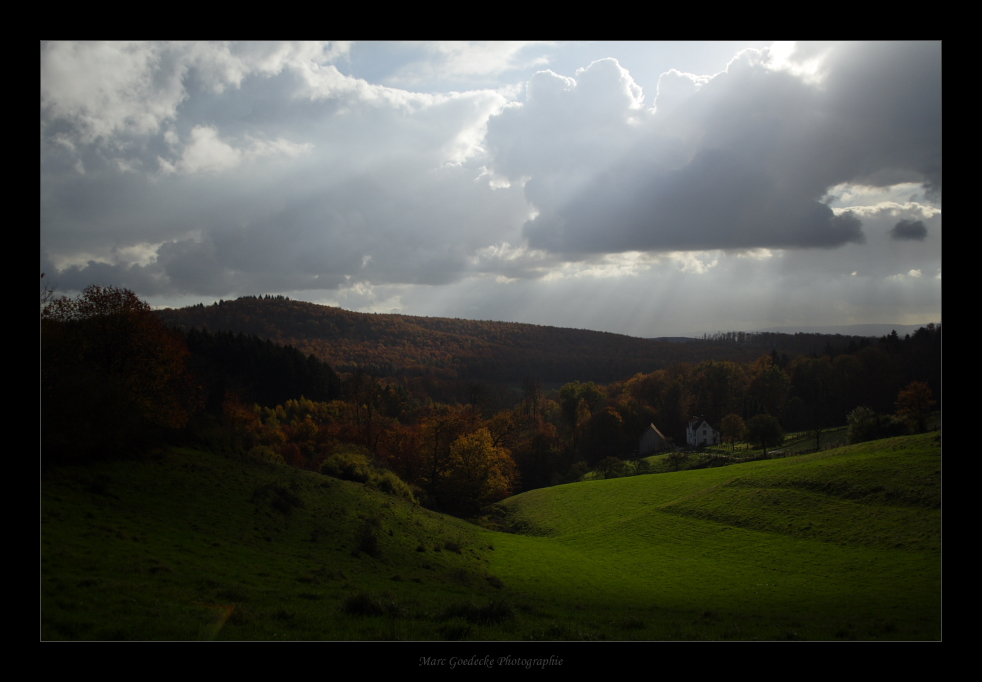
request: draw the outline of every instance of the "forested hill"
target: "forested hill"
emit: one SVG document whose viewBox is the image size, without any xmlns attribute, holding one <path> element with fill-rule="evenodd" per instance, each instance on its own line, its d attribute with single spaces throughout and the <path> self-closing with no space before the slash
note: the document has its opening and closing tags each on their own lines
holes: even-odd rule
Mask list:
<svg viewBox="0 0 982 682">
<path fill-rule="evenodd" d="M 603 332 L 514 323 L 386 314 L 366 314 L 271 295 L 158 311 L 165 323 L 186 330 L 194 328 L 250 334 L 293 346 L 305 354 L 312 354 L 344 373 L 361 366 L 377 376 L 429 376 L 448 380 L 520 381 L 528 376 L 545 382 L 592 381 L 606 383 L 664 368 L 676 362 L 697 363 L 707 359 L 748 362 L 773 349 L 788 352 L 769 337 L 767 349 L 748 336 L 737 339 L 724 336 L 683 344 Z M 809 338 L 814 348 L 797 349 L 787 346 L 792 355 L 802 352 L 822 352 L 830 339 L 840 340 L 843 347 L 850 337 Z M 794 335 L 770 335 L 792 341 Z"/>
</svg>

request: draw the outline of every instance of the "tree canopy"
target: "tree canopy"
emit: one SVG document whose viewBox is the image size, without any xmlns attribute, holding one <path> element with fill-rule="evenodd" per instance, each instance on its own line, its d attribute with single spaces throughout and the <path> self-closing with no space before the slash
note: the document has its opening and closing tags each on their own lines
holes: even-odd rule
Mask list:
<svg viewBox="0 0 982 682">
<path fill-rule="evenodd" d="M 913 382 L 900 393 L 896 404 L 898 417 L 903 420 L 914 433 L 924 432 L 927 418 L 936 403 L 933 399 L 932 391 L 926 382 Z"/>
<path fill-rule="evenodd" d="M 767 454 L 767 447 L 777 445 L 783 442 L 784 438 L 784 433 L 777 419 L 771 415 L 763 414 L 759 414 L 751 418 L 747 423 L 747 439 L 751 442 L 759 444 L 764 451 L 765 458 Z"/>
<path fill-rule="evenodd" d="M 117 454 L 145 443 L 161 433 L 184 427 L 199 401 L 199 391 L 186 365 L 190 354 L 180 334 L 170 331 L 134 293 L 122 288 L 90 286 L 75 298 L 62 297 L 50 300 L 41 311 L 42 371 L 42 445 L 45 456 L 75 458 Z"/>
</svg>

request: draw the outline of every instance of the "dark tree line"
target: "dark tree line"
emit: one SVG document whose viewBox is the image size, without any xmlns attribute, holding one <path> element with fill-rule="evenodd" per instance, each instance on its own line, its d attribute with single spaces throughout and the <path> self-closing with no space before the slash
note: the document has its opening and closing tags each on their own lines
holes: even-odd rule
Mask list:
<svg viewBox="0 0 982 682">
<path fill-rule="evenodd" d="M 49 461 L 77 461 L 126 455 L 183 433 L 194 415 L 203 408 L 215 418 L 221 418 L 223 405 L 230 397 L 241 403 L 274 406 L 302 396 L 319 401 L 331 401 L 341 396 L 341 380 L 331 367 L 313 356 L 251 336 L 193 330 L 186 333 L 166 327 L 158 315 L 132 292 L 122 288 L 91 286 L 75 298 L 55 297 L 48 291 L 42 292 L 41 331 L 41 395 L 42 455 Z"/>
<path fill-rule="evenodd" d="M 748 359 L 740 349 L 716 344 L 681 344 L 596 331 L 558 328 L 540 325 L 385 314 L 368 314 L 280 298 L 243 297 L 238 300 L 158 312 L 168 325 L 183 329 L 204 328 L 253 334 L 313 354 L 344 374 L 361 368 L 380 378 L 422 378 L 465 385 L 474 382 L 521 382 L 525 376 L 535 376 L 539 381 L 562 384 L 575 379 L 609 382 L 643 371 L 647 372 L 676 360 L 701 360 L 713 357 L 735 360 Z"/>
<path fill-rule="evenodd" d="M 341 380 L 332 368 L 312 355 L 305 355 L 292 346 L 282 346 L 256 336 L 223 332 L 210 333 L 206 330 L 191 329 L 184 335 L 191 354 L 191 368 L 201 379 L 206 390 L 208 411 L 219 415 L 222 402 L 228 394 L 233 394 L 244 403 L 271 407 L 302 396 L 315 401 L 331 401 L 341 396 Z"/>
<path fill-rule="evenodd" d="M 75 298 L 42 298 L 41 325 L 41 428 L 43 461 L 77 461 L 126 455 L 187 427 L 191 415 L 200 407 L 201 392 L 196 378 L 189 368 L 189 352 L 181 334 L 167 329 L 146 303 L 124 288 L 91 286 Z"/>
</svg>

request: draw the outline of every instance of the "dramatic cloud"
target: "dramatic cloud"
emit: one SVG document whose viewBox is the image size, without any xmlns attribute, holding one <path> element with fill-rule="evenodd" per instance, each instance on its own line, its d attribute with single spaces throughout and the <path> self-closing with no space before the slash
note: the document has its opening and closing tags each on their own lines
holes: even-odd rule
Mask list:
<svg viewBox="0 0 982 682">
<path fill-rule="evenodd" d="M 409 58 L 409 62 L 402 65 L 390 76 L 385 79 L 387 85 L 414 89 L 419 86 L 430 83 L 442 84 L 442 90 L 455 89 L 460 82 L 482 84 L 487 77 L 514 71 L 545 67 L 549 61 L 543 55 L 528 52 L 530 47 L 534 48 L 536 44 L 524 42 L 485 42 L 473 43 L 456 41 L 452 42 L 445 41 L 402 46 L 403 52 L 411 54 L 414 50 L 420 54 L 418 59 Z"/>
<path fill-rule="evenodd" d="M 523 229 L 531 246 L 563 253 L 593 253 L 644 250 L 834 247 L 863 240 L 859 217 L 845 213 L 835 214 L 821 201 L 830 187 L 847 182 L 886 186 L 912 180 L 940 192 L 940 45 L 883 44 L 871 46 L 834 46 L 818 52 L 801 50 L 775 56 L 771 50 L 746 50 L 712 78 L 670 71 L 661 77 L 653 110 L 640 109 L 640 90 L 615 60 L 599 61 L 570 78 L 540 72 L 530 81 L 525 105 L 508 107 L 488 123 L 488 142 L 495 154 L 491 168 L 513 181 L 525 178 L 526 195 L 539 212 Z M 910 92 L 923 93 L 912 105 Z"/>
<path fill-rule="evenodd" d="M 900 220 L 890 232 L 892 238 L 896 240 L 911 240 L 924 241 L 927 235 L 927 229 L 923 222 L 919 220 L 914 221 L 910 220 Z"/>
<path fill-rule="evenodd" d="M 904 320 L 940 315 L 941 78 L 940 43 L 794 43 L 738 50 L 702 74 L 649 66 L 671 61 L 664 51 L 643 60 L 658 45 L 611 44 L 609 58 L 583 57 L 576 69 L 556 65 L 597 51 L 597 45 L 516 43 L 51 43 L 41 45 L 41 269 L 65 293 L 96 283 L 126 286 L 159 304 L 184 304 L 246 294 L 279 293 L 361 309 L 508 319 L 616 330 L 648 336 L 732 327 Z M 704 63 L 721 48 L 686 44 L 682 64 Z"/>
</svg>

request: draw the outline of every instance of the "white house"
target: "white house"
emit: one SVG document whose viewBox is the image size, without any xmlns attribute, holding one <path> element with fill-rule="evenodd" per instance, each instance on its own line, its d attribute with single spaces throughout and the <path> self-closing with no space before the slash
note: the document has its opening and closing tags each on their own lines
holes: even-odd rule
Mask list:
<svg viewBox="0 0 982 682">
<path fill-rule="evenodd" d="M 700 417 L 693 417 L 688 423 L 686 431 L 686 437 L 688 445 L 695 447 L 706 445 L 715 445 L 720 443 L 720 434 L 704 419 Z"/>
<path fill-rule="evenodd" d="M 668 449 L 669 446 L 667 440 L 661 432 L 652 423 L 649 428 L 643 433 L 639 441 L 639 456 L 643 457 L 662 450 Z"/>
</svg>

